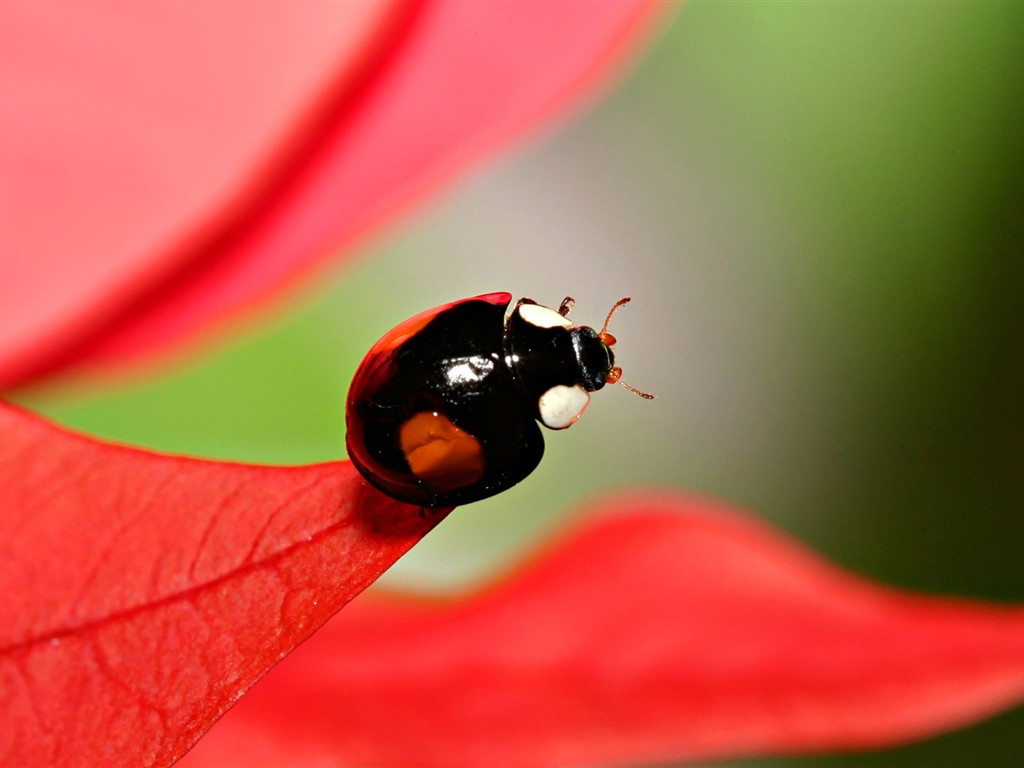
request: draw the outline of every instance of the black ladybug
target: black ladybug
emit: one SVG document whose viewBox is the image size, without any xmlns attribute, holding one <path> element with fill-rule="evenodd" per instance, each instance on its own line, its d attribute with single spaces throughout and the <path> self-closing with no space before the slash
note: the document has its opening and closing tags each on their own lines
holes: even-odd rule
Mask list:
<svg viewBox="0 0 1024 768">
<path fill-rule="evenodd" d="M 346 412 L 348 455 L 369 482 L 394 498 L 424 507 L 456 506 L 497 494 L 524 479 L 539 463 L 545 445 L 537 421 L 554 430 L 571 427 L 589 403 L 589 392 L 618 381 L 622 371 L 614 365 L 613 336 L 606 331 L 609 319 L 629 298 L 618 301 L 609 313 L 602 330 L 573 325 L 567 316 L 575 301 L 567 297 L 556 311 L 523 297 L 505 319 L 512 294 L 499 292 L 456 301 L 421 313 L 395 327 L 372 347 L 355 374 L 348 396 Z M 626 386 L 645 398 L 653 397 Z"/>
</svg>

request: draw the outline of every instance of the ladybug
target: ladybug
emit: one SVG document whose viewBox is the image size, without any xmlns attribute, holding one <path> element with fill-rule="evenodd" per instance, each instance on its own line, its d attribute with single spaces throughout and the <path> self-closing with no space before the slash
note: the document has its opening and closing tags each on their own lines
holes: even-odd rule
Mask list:
<svg viewBox="0 0 1024 768">
<path fill-rule="evenodd" d="M 459 300 L 418 314 L 389 331 L 371 349 L 356 372 L 348 394 L 346 412 L 348 456 L 369 483 L 398 500 L 428 508 L 456 506 L 492 496 L 520 482 L 536 468 L 543 454 L 544 442 L 537 421 L 550 429 L 566 429 L 580 417 L 590 400 L 589 393 L 617 381 L 645 399 L 653 397 L 620 382 L 621 369 L 614 366 L 614 338 L 606 329 L 614 312 L 631 300 L 625 297 L 613 306 L 601 331 L 573 324 L 567 317 L 575 301 L 567 296 L 556 311 L 523 297 L 505 317 L 513 295 L 502 291 Z"/>
</svg>

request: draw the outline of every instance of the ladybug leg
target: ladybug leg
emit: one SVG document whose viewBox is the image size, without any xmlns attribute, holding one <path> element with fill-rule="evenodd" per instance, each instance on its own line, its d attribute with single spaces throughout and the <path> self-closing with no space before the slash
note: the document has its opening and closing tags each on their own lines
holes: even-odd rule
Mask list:
<svg viewBox="0 0 1024 768">
<path fill-rule="evenodd" d="M 575 302 L 574 298 L 567 296 L 562 301 L 558 310 L 558 314 L 566 318 L 574 306 Z"/>
</svg>

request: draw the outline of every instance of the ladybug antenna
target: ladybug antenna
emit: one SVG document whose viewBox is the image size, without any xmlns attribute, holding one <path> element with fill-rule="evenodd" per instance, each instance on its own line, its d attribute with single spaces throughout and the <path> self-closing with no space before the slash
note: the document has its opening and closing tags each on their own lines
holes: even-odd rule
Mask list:
<svg viewBox="0 0 1024 768">
<path fill-rule="evenodd" d="M 656 399 L 655 395 L 641 391 L 630 385 L 620 380 L 618 383 L 620 384 L 629 391 L 639 396 L 644 399 L 651 400 Z"/>
<path fill-rule="evenodd" d="M 610 346 L 615 343 L 615 337 L 608 333 L 608 325 L 611 321 L 611 317 L 620 307 L 630 303 L 631 299 L 628 295 L 625 299 L 621 299 L 615 302 L 613 306 L 608 311 L 608 316 L 604 318 L 604 325 L 597 336 L 606 346 Z M 650 400 L 654 399 L 654 395 L 643 392 L 636 388 L 631 386 L 622 380 L 623 373 L 623 369 L 616 367 L 608 371 L 608 378 L 604 380 L 609 384 L 621 384 L 634 394 L 638 394 L 646 400 Z"/>
<path fill-rule="evenodd" d="M 608 346 L 613 346 L 616 342 L 616 338 L 606 331 L 612 317 L 618 309 L 631 301 L 631 297 L 624 297 L 614 304 L 608 314 L 601 330 L 598 334 L 599 339 Z"/>
<path fill-rule="evenodd" d="M 606 378 L 607 383 L 618 383 L 629 391 L 645 399 L 651 400 L 656 399 L 655 395 L 643 392 L 621 380 L 622 369 L 618 367 L 613 367 Z"/>
<path fill-rule="evenodd" d="M 606 331 L 611 319 L 618 309 L 631 301 L 631 297 L 624 297 L 614 304 L 608 314 L 601 330 L 598 334 L 599 339 L 607 346 L 610 347 L 616 343 L 616 338 L 611 334 Z M 609 372 L 606 381 L 609 383 L 618 383 L 631 392 L 645 399 L 655 399 L 654 395 L 643 392 L 621 380 L 622 369 L 618 367 L 613 367 Z"/>
</svg>

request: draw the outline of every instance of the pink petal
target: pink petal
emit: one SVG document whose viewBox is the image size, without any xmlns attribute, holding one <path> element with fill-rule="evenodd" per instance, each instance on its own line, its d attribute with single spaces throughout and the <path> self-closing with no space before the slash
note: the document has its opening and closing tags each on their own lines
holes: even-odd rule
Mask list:
<svg viewBox="0 0 1024 768">
<path fill-rule="evenodd" d="M 347 462 L 306 467 L 257 467 L 157 455 L 73 435 L 0 403 L 0 516 L 4 533 L 0 543 L 0 766 L 167 766 L 188 749 L 243 692 L 424 535 L 440 517 L 422 518 L 419 509 L 394 502 L 370 488 Z"/>
<path fill-rule="evenodd" d="M 651 496 L 613 500 L 544 555 L 492 589 L 460 599 L 432 601 L 364 596 L 264 679 L 184 760 L 189 768 L 229 764 L 289 766 L 366 765 L 417 766 L 485 765 L 489 766 L 628 765 L 755 754 L 873 747 L 916 739 L 976 720 L 1024 698 L 1024 609 L 897 593 L 841 572 L 758 522 L 702 499 Z"/>
<path fill-rule="evenodd" d="M 427 0 L 417 3 L 264 3 L 238 14 L 230 4 L 0 4 L 0 170 L 0 206 L 9 218 L 0 229 L 0 251 L 9 263 L 0 290 L 0 386 L 81 360 L 115 360 L 171 343 L 281 285 L 406 206 L 497 145 L 508 141 L 595 85 L 653 14 L 651 0 L 608 3 Z"/>
</svg>

